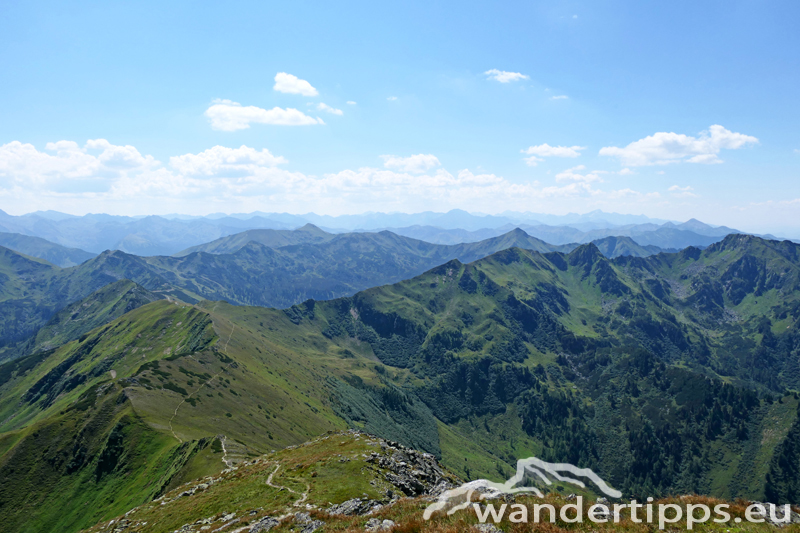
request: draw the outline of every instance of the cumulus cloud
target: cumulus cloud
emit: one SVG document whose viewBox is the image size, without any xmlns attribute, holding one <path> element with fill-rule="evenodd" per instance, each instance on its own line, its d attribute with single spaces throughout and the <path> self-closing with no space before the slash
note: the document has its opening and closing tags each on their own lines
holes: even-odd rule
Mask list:
<svg viewBox="0 0 800 533">
<path fill-rule="evenodd" d="M 562 157 L 573 158 L 581 156 L 580 151 L 587 147 L 575 146 L 568 147 L 566 146 L 551 146 L 546 143 L 536 146 L 530 146 L 529 148 L 521 150 L 522 153 L 532 156 L 524 159 L 528 166 L 535 166 L 540 162 L 544 161 L 543 157 Z"/>
<path fill-rule="evenodd" d="M 522 153 L 544 157 L 562 157 L 575 158 L 581 156 L 580 151 L 586 149 L 586 147 L 576 146 L 566 147 L 568 146 L 551 146 L 546 143 L 536 146 L 530 146 L 529 148 L 522 150 Z"/>
<path fill-rule="evenodd" d="M 200 214 L 216 211 L 256 211 L 272 204 L 290 212 L 350 212 L 380 209 L 386 211 L 442 210 L 456 207 L 475 210 L 498 209 L 528 209 L 537 205 L 573 209 L 577 204 L 589 208 L 603 208 L 614 198 L 638 207 L 653 196 L 625 189 L 619 191 L 599 189 L 601 172 L 574 167 L 559 174 L 551 186 L 542 186 L 536 181 L 513 181 L 489 172 L 464 169 L 451 173 L 432 154 L 418 154 L 407 157 L 383 156 L 384 168 L 346 169 L 318 176 L 289 171 L 287 159 L 264 148 L 214 146 L 205 150 L 172 156 L 166 166 L 133 147 L 97 139 L 81 145 L 71 141 L 50 142 L 42 149 L 16 141 L 0 146 L 0 201 L 19 210 L 54 209 L 76 212 L 96 211 L 98 205 L 111 213 L 148 214 L 180 211 Z"/>
<path fill-rule="evenodd" d="M 356 105 L 358 104 L 354 101 L 347 101 L 346 103 L 349 105 Z"/>
<path fill-rule="evenodd" d="M 247 172 L 251 172 L 258 167 L 275 167 L 289 162 L 282 156 L 275 156 L 266 149 L 258 150 L 243 145 L 239 148 L 231 148 L 220 146 L 213 147 L 197 154 L 187 154 L 170 158 L 170 166 L 179 172 L 186 175 L 201 175 L 208 176 L 235 175 L 240 176 Z"/>
<path fill-rule="evenodd" d="M 399 170 L 404 172 L 421 173 L 440 166 L 438 158 L 431 154 L 419 154 L 406 157 L 401 157 L 393 155 L 384 155 L 380 156 L 384 161 L 384 167 L 386 168 Z"/>
<path fill-rule="evenodd" d="M 84 148 L 88 151 L 100 150 L 98 161 L 110 167 L 121 168 L 126 168 L 149 167 L 158 164 L 151 155 L 144 156 L 134 147 L 130 145 L 121 146 L 113 145 L 105 139 L 88 140 Z"/>
<path fill-rule="evenodd" d="M 342 114 L 343 116 L 343 111 L 341 109 L 337 109 L 330 106 L 324 103 L 319 103 L 316 107 L 316 109 L 320 111 L 324 111 L 328 113 L 341 116 Z"/>
<path fill-rule="evenodd" d="M 624 148 L 616 147 L 603 147 L 598 154 L 618 158 L 623 165 L 632 166 L 661 165 L 682 162 L 711 164 L 723 162 L 717 155 L 722 149 L 738 149 L 745 146 L 758 143 L 758 139 L 744 134 L 732 132 L 719 125 L 713 125 L 707 130 L 702 132 L 696 137 L 668 132 L 660 132 L 631 143 Z"/>
<path fill-rule="evenodd" d="M 279 92 L 291 94 L 297 94 L 310 97 L 318 95 L 318 91 L 307 81 L 285 72 L 278 72 L 274 78 L 275 82 L 273 89 Z"/>
<path fill-rule="evenodd" d="M 669 186 L 668 191 L 672 193 L 672 196 L 677 197 L 697 197 L 697 194 L 691 191 L 694 191 L 693 187 L 689 186 L 681 187 L 677 185 L 674 185 L 670 187 Z"/>
<path fill-rule="evenodd" d="M 530 166 L 537 166 L 538 164 L 539 163 L 545 161 L 543 160 L 545 159 L 534 156 L 530 156 L 532 157 L 523 158 L 523 159 L 529 167 Z"/>
<path fill-rule="evenodd" d="M 143 156 L 135 147 L 115 145 L 104 139 L 89 140 L 83 147 L 73 141 L 61 141 L 46 143 L 44 152 L 37 150 L 34 145 L 16 141 L 0 146 L 0 187 L 48 188 L 61 191 L 95 191 L 107 189 L 113 181 L 129 173 L 140 173 L 161 166 L 151 155 Z"/>
<path fill-rule="evenodd" d="M 602 182 L 601 172 L 597 171 L 590 172 L 583 174 L 577 173 L 586 169 L 585 165 L 579 165 L 561 172 L 556 175 L 556 181 L 560 182 L 565 181 L 581 182 L 585 183 L 598 182 Z"/>
<path fill-rule="evenodd" d="M 205 115 L 210 121 L 212 129 L 223 131 L 235 131 L 249 128 L 251 123 L 294 126 L 324 124 L 323 119 L 311 117 L 296 109 L 275 107 L 269 110 L 253 106 L 243 106 L 239 103 L 228 100 L 217 100 L 206 110 Z"/>
<path fill-rule="evenodd" d="M 529 76 L 516 72 L 503 71 L 496 69 L 492 69 L 483 73 L 488 77 L 486 78 L 497 81 L 501 83 L 508 83 L 513 81 L 517 81 L 525 79 L 529 79 Z"/>
</svg>

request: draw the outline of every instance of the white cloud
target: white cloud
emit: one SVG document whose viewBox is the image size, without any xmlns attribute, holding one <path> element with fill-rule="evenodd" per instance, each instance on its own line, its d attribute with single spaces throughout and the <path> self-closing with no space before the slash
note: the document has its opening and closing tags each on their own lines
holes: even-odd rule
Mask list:
<svg viewBox="0 0 800 533">
<path fill-rule="evenodd" d="M 322 111 L 328 112 L 328 113 L 341 116 L 342 114 L 343 116 L 343 111 L 341 109 L 337 109 L 327 105 L 327 104 L 323 103 L 319 103 L 316 107 L 317 110 Z"/>
<path fill-rule="evenodd" d="M 89 140 L 82 148 L 77 142 L 63 140 L 46 144 L 45 151 L 39 151 L 31 144 L 24 144 L 16 141 L 0 146 L 0 189 L 19 187 L 26 189 L 46 189 L 64 192 L 86 192 L 107 190 L 113 181 L 128 174 L 136 174 L 152 170 L 161 164 L 151 156 L 143 156 L 135 147 L 128 145 L 124 146 L 114 145 L 104 139 Z"/>
<path fill-rule="evenodd" d="M 672 193 L 672 196 L 677 197 L 697 197 L 698 195 L 691 191 L 694 191 L 693 187 L 689 186 L 681 187 L 677 185 L 674 185 L 670 187 L 669 186 L 668 191 Z"/>
<path fill-rule="evenodd" d="M 395 101 L 399 98 L 395 96 L 390 96 L 386 98 L 388 99 L 386 100 L 391 101 Z"/>
<path fill-rule="evenodd" d="M 525 79 L 529 79 L 529 76 L 516 72 L 503 71 L 496 69 L 492 69 L 483 73 L 489 78 L 495 80 L 501 83 L 508 83 L 513 81 L 517 81 Z"/>
<path fill-rule="evenodd" d="M 579 174 L 578 171 L 586 170 L 584 165 L 580 165 L 568 169 L 556 175 L 556 181 L 560 182 L 565 181 L 581 182 L 585 183 L 598 182 L 603 182 L 599 171 L 595 171 L 583 174 Z"/>
<path fill-rule="evenodd" d="M 532 157 L 523 158 L 523 159 L 529 167 L 530 166 L 537 166 L 538 164 L 539 163 L 545 161 L 543 160 L 545 159 L 534 156 L 530 156 Z"/>
<path fill-rule="evenodd" d="M 529 155 L 534 155 L 542 157 L 564 157 L 573 158 L 581 156 L 580 151 L 586 149 L 586 147 L 576 146 L 566 147 L 568 146 L 550 146 L 549 144 L 545 143 L 537 146 L 531 146 L 528 148 L 521 151 L 523 153 Z"/>
<path fill-rule="evenodd" d="M 419 154 L 406 157 L 402 157 L 391 155 L 384 155 L 380 156 L 384 161 L 384 168 L 394 169 L 406 172 L 418 173 L 422 173 L 433 168 L 439 167 L 441 165 L 437 157 L 431 154 Z"/>
<path fill-rule="evenodd" d="M 281 156 L 275 156 L 266 149 L 259 151 L 243 145 L 239 148 L 229 148 L 221 146 L 216 146 L 196 154 L 187 154 L 170 158 L 170 166 L 179 172 L 186 175 L 201 175 L 208 176 L 235 175 L 240 176 L 244 173 L 251 172 L 257 167 L 275 167 L 289 162 Z"/>
<path fill-rule="evenodd" d="M 620 175 L 630 175 L 635 173 L 627 167 L 622 169 L 617 173 Z"/>
<path fill-rule="evenodd" d="M 567 95 L 556 95 L 549 98 L 552 100 L 565 100 L 569 98 Z"/>
<path fill-rule="evenodd" d="M 279 92 L 291 94 L 297 94 L 310 97 L 318 95 L 318 92 L 308 81 L 300 79 L 293 75 L 283 72 L 278 72 L 274 78 L 275 82 L 273 89 Z"/>
<path fill-rule="evenodd" d="M 130 145 L 121 146 L 113 145 L 104 139 L 88 140 L 84 148 L 87 150 L 101 150 L 98 159 L 101 163 L 110 167 L 123 168 L 149 167 L 158 164 L 152 156 L 142 156 L 136 148 Z"/>
<path fill-rule="evenodd" d="M 758 144 L 758 139 L 752 136 L 732 132 L 719 125 L 712 125 L 709 130 L 701 132 L 698 137 L 693 137 L 682 134 L 659 132 L 634 142 L 623 148 L 615 147 L 603 147 L 598 154 L 618 158 L 624 164 L 630 166 L 660 165 L 683 162 L 712 164 L 722 162 L 718 155 L 722 149 L 738 149 L 750 144 Z"/>
<path fill-rule="evenodd" d="M 242 106 L 238 103 L 227 100 L 217 100 L 205 111 L 205 116 L 210 119 L 212 129 L 223 131 L 235 131 L 249 128 L 251 123 L 256 123 L 276 125 L 291 125 L 289 126 L 324 124 L 321 118 L 313 118 L 294 108 L 284 108 L 275 107 L 269 110 L 253 106 Z"/>
<path fill-rule="evenodd" d="M 349 105 L 356 105 L 358 104 L 354 101 L 347 101 L 346 103 Z"/>
<path fill-rule="evenodd" d="M 543 208 L 561 210 L 605 208 L 640 210 L 656 196 L 627 189 L 603 191 L 600 171 L 587 172 L 583 167 L 575 167 L 558 174 L 552 186 L 541 186 L 537 181 L 513 181 L 486 171 L 461 170 L 450 174 L 432 154 L 419 154 L 408 157 L 387 156 L 383 158 L 386 168 L 359 168 L 313 176 L 285 169 L 288 160 L 267 150 L 243 146 L 236 148 L 215 146 L 202 151 L 170 157 L 166 166 L 131 146 L 119 146 L 98 138 L 83 145 L 70 141 L 50 143 L 42 149 L 16 141 L 0 146 L 0 201 L 18 213 L 49 208 L 73 213 L 98 211 L 132 214 L 154 214 L 180 211 L 189 214 L 263 210 L 265 206 L 277 206 L 289 212 L 351 213 L 371 210 L 396 211 L 444 210 L 456 207 L 476 211 Z"/>
</svg>

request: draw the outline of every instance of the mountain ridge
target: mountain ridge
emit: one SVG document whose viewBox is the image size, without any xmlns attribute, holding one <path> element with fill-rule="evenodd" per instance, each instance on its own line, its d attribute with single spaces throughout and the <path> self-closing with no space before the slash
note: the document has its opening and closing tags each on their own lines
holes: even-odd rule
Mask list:
<svg viewBox="0 0 800 533">
<path fill-rule="evenodd" d="M 80 217 L 56 212 L 40 212 L 17 216 L 0 213 L 0 231 L 40 237 L 59 245 L 99 253 L 107 249 L 117 249 L 143 256 L 176 254 L 186 249 L 246 230 L 255 229 L 290 230 L 310 223 L 334 233 L 345 231 L 376 231 L 387 229 L 410 237 L 434 239 L 441 244 L 456 244 L 464 239 L 479 240 L 519 227 L 538 238 L 558 245 L 622 234 L 612 229 L 634 226 L 667 229 L 688 233 L 673 234 L 671 241 L 636 241 L 642 245 L 659 245 L 666 248 L 680 248 L 690 245 L 707 245 L 703 237 L 720 238 L 725 232 L 740 232 L 731 228 L 710 226 L 692 219 L 681 224 L 640 216 L 597 212 L 556 216 L 531 213 L 507 213 L 499 215 L 483 215 L 454 210 L 447 213 L 428 212 L 413 214 L 391 213 L 370 213 L 332 217 L 313 214 L 295 215 L 284 213 L 215 214 L 203 217 L 173 215 L 137 217 L 91 214 Z M 434 230 L 418 230 L 414 226 L 439 228 Z"/>
</svg>

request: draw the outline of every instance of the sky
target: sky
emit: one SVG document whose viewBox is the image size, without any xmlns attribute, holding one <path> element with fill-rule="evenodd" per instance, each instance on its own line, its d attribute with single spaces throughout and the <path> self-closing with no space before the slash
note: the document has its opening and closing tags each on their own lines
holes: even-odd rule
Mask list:
<svg viewBox="0 0 800 533">
<path fill-rule="evenodd" d="M 476 213 L 515 211 L 561 214 L 599 209 L 680 221 L 695 218 L 748 231 L 800 237 L 800 31 L 800 2 L 713 1 L 371 2 L 48 2 L 5 0 L 0 25 L 0 209 L 17 215 L 46 208 L 79 215 L 91 212 L 132 215 L 234 213 L 257 211 L 332 214 L 463 209 Z"/>
</svg>

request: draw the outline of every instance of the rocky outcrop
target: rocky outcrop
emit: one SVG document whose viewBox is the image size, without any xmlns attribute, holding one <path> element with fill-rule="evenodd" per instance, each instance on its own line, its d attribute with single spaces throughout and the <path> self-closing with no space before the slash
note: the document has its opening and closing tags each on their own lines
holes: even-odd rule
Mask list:
<svg viewBox="0 0 800 533">
<path fill-rule="evenodd" d="M 379 532 L 390 531 L 394 527 L 395 523 L 394 521 L 386 519 L 382 520 L 375 518 L 371 518 L 373 519 L 368 520 L 365 526 L 365 531 L 370 532 Z"/>
<path fill-rule="evenodd" d="M 443 492 L 456 486 L 458 480 L 451 474 L 445 472 L 439 465 L 433 455 L 404 447 L 398 443 L 390 441 L 380 441 L 381 453 L 374 452 L 366 457 L 366 461 L 388 471 L 385 475 L 385 479 L 395 486 L 401 494 L 410 497 L 425 496 L 437 496 Z M 389 495 L 390 499 L 395 495 Z"/>
</svg>

